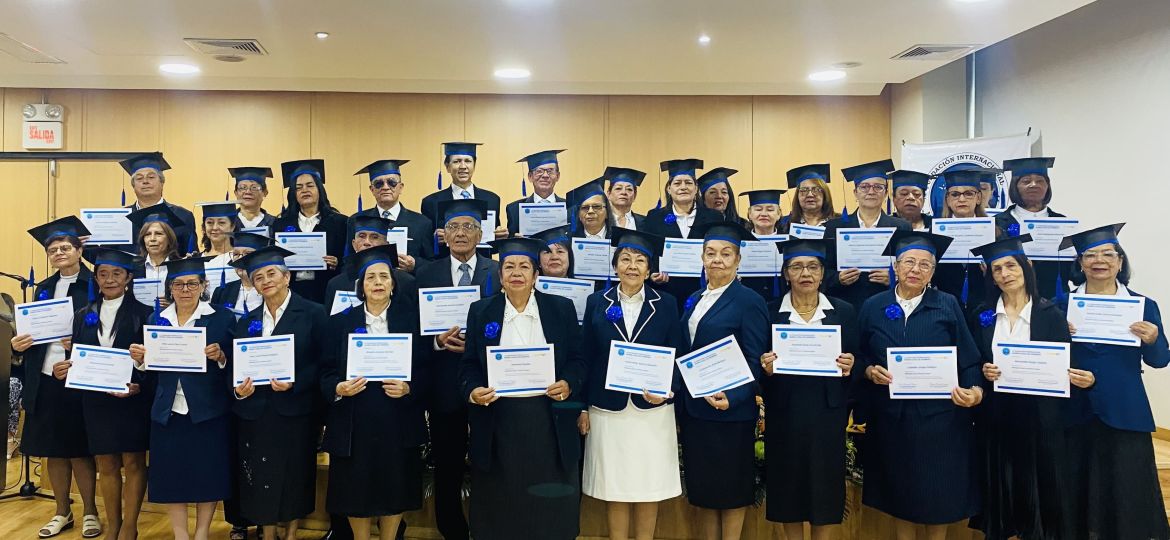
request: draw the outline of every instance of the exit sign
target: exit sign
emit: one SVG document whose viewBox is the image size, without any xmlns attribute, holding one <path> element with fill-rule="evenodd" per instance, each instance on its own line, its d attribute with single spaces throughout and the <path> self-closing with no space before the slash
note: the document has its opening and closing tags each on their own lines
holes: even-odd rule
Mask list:
<svg viewBox="0 0 1170 540">
<path fill-rule="evenodd" d="M 64 124 L 60 122 L 32 121 L 24 121 L 22 137 L 24 149 L 50 150 L 63 148 L 64 136 Z"/>
</svg>

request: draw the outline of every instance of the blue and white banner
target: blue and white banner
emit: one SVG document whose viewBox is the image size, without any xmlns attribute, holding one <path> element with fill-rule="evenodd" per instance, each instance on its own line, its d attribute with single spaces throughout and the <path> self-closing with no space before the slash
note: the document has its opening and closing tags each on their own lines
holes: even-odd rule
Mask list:
<svg viewBox="0 0 1170 540">
<path fill-rule="evenodd" d="M 934 176 L 966 167 L 1001 168 L 1003 161 L 1031 156 L 1031 138 L 1026 134 L 1008 136 L 967 139 L 917 144 L 903 144 L 900 169 L 922 172 Z M 931 183 L 923 211 L 940 216 L 944 203 L 946 186 L 943 178 L 934 178 Z M 1009 179 L 1007 173 L 999 175 L 988 209 L 1003 209 L 1010 205 L 1007 188 Z"/>
</svg>

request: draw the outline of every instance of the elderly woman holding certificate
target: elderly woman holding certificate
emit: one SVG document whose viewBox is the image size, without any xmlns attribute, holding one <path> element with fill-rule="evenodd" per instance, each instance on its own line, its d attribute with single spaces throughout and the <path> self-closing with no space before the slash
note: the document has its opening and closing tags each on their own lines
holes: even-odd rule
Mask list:
<svg viewBox="0 0 1170 540">
<path fill-rule="evenodd" d="M 621 283 L 588 297 L 583 328 L 584 357 L 590 369 L 581 401 L 588 407 L 579 417 L 579 428 L 586 437 L 582 492 L 606 503 L 611 540 L 629 539 L 631 508 L 634 516 L 634 539 L 643 540 L 653 539 L 659 502 L 680 495 L 677 436 L 671 388 L 675 372 L 674 353 L 683 348 L 681 325 L 674 298 L 645 285 L 656 258 L 662 251 L 664 238 L 653 234 L 617 228 L 611 243 L 614 249 L 613 266 Z M 641 368 L 635 373 L 610 365 L 616 351 L 621 358 L 640 358 Z M 662 369 L 650 369 L 649 362 Z"/>
<path fill-rule="evenodd" d="M 735 279 L 740 257 L 740 242 L 754 238 L 737 223 L 724 221 L 697 225 L 690 236 L 703 239 L 702 263 L 707 283 L 686 300 L 682 321 L 686 347 L 680 353 L 696 354 L 692 361 L 680 360 L 688 395 L 681 397 L 682 405 L 679 415 L 683 463 L 689 503 L 699 508 L 704 537 L 711 539 L 731 540 L 740 538 L 747 507 L 755 502 L 754 433 L 758 412 L 756 400 L 760 367 L 759 358 L 767 350 L 768 320 L 766 305 L 760 296 Z M 691 369 L 697 373 L 691 378 L 686 378 Z"/>
<path fill-rule="evenodd" d="M 885 254 L 896 258 L 894 265 L 897 283 L 895 288 L 867 299 L 859 314 L 860 344 L 856 368 L 875 386 L 867 386 L 871 403 L 864 465 L 865 479 L 862 503 L 893 516 L 898 539 L 944 539 L 947 524 L 972 517 L 979 511 L 975 469 L 972 418 L 969 408 L 979 404 L 982 398 L 979 351 L 969 331 L 957 300 L 950 294 L 928 287 L 938 261 L 951 243 L 951 238 L 924 232 L 897 231 L 891 239 Z"/>
<path fill-rule="evenodd" d="M 989 169 L 969 169 L 942 173 L 946 184 L 945 205 L 940 215 L 931 220 L 932 232 L 950 235 L 956 226 L 979 227 L 954 220 L 969 220 L 980 218 L 991 223 L 985 227 L 986 237 L 976 245 L 994 240 L 994 221 L 986 215 L 980 190 L 983 183 L 995 181 L 997 171 Z M 956 297 L 965 309 L 972 307 L 984 301 L 986 293 L 983 269 L 979 262 L 963 262 L 943 261 L 936 270 L 933 282 L 937 288 Z M 970 257 L 973 261 L 979 259 L 967 252 L 973 246 L 969 243 L 960 248 L 957 241 L 950 251 L 953 258 Z"/>
<path fill-rule="evenodd" d="M 295 538 L 299 519 L 309 514 L 314 508 L 316 465 L 316 443 L 321 431 L 313 407 L 319 400 L 319 362 L 323 355 L 327 316 L 322 306 L 290 291 L 291 273 L 284 260 L 293 253 L 275 245 L 259 249 L 233 262 L 232 266 L 246 270 L 252 282 L 263 298 L 263 303 L 238 321 L 234 330 L 233 358 L 234 412 L 239 418 L 237 447 L 238 451 L 237 496 L 241 517 L 262 527 L 265 538 L 275 538 L 278 523 L 287 526 L 287 538 Z"/>
<path fill-rule="evenodd" d="M 768 351 L 759 358 L 766 377 L 762 383 L 767 419 L 765 435 L 767 477 L 766 518 L 781 523 L 788 538 L 803 538 L 803 522 L 809 522 L 813 540 L 830 539 L 834 525 L 842 522 L 845 498 L 845 432 L 849 416 L 846 402 L 858 340 L 856 312 L 850 303 L 823 295 L 825 261 L 833 241 L 793 239 L 777 245 L 784 256 L 783 273 L 789 292 L 769 306 L 772 324 L 781 326 L 773 331 L 773 341 L 782 345 L 792 343 L 815 354 L 804 357 L 793 350 Z"/>
<path fill-rule="evenodd" d="M 1160 369 L 1170 364 L 1170 353 L 1157 302 L 1128 289 L 1132 266 L 1117 237 L 1124 223 L 1087 230 L 1065 238 L 1060 248 L 1076 247 L 1078 263 L 1071 280 L 1079 285 L 1065 304 L 1072 336 L 1071 361 L 1093 374 L 1094 384 L 1087 390 L 1074 389 L 1068 408 L 1071 463 L 1067 473 L 1074 481 L 1069 490 L 1073 495 L 1074 528 L 1085 537 L 1110 538 L 1170 538 L 1150 433 L 1156 429 L 1142 379 L 1143 365 Z M 1122 324 L 1092 327 L 1081 319 L 1088 310 L 1097 311 L 1099 319 L 1115 320 Z"/>
<path fill-rule="evenodd" d="M 469 402 L 471 476 L 470 530 L 476 540 L 493 540 L 535 537 L 552 540 L 574 539 L 579 531 L 580 437 L 575 423 L 582 406 L 575 392 L 580 392 L 586 372 L 580 354 L 580 332 L 572 300 L 534 290 L 540 252 L 547 244 L 528 237 L 492 241 L 491 245 L 499 255 L 502 293 L 482 299 L 469 306 L 465 352 L 459 372 L 460 385 Z"/>
<path fill-rule="evenodd" d="M 428 386 L 426 360 L 429 340 L 421 339 L 415 301 L 410 295 L 397 295 L 393 269 L 398 263 L 397 249 L 393 244 L 369 248 L 346 259 L 358 277 L 358 294 L 363 303 L 330 317 L 326 358 L 321 377 L 321 388 L 329 405 L 323 448 L 331 454 L 326 504 L 329 513 L 347 516 L 356 540 L 369 540 L 372 520 L 376 519 L 382 540 L 394 539 L 404 512 L 422 507 L 422 466 L 421 447 L 427 439 L 422 395 Z"/>
</svg>

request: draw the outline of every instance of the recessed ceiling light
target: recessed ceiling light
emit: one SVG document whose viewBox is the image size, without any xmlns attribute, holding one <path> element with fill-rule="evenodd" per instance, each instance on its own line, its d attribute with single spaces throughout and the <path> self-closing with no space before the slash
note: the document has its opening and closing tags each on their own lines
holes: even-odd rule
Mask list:
<svg viewBox="0 0 1170 540">
<path fill-rule="evenodd" d="M 701 34 L 698 39 L 699 44 L 704 45 L 708 45 L 711 41 L 711 37 L 705 34 Z"/>
<path fill-rule="evenodd" d="M 823 71 L 812 72 L 808 77 L 811 80 L 820 82 L 840 80 L 846 78 L 846 72 L 841 70 L 827 70 Z"/>
<path fill-rule="evenodd" d="M 987 0 L 953 0 L 959 3 L 977 3 L 982 2 Z"/>
<path fill-rule="evenodd" d="M 507 79 L 521 79 L 528 78 L 532 75 L 529 70 L 522 68 L 503 68 L 495 70 L 494 75 L 496 78 Z"/>
<path fill-rule="evenodd" d="M 327 32 L 315 32 L 315 37 L 322 40 L 326 39 L 331 35 Z"/>
<path fill-rule="evenodd" d="M 170 74 L 183 75 L 195 74 L 200 72 L 200 67 L 191 64 L 179 63 L 164 63 L 159 66 L 159 70 L 164 73 Z"/>
</svg>

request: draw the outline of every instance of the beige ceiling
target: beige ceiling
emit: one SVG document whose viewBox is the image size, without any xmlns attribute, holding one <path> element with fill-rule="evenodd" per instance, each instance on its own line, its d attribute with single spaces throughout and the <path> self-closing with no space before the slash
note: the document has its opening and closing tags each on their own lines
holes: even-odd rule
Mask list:
<svg viewBox="0 0 1170 540">
<path fill-rule="evenodd" d="M 992 44 L 1085 5 L 1093 0 L 988 0 L 973 3 L 956 0 L 173 0 L 0 0 L 0 31 L 68 62 L 60 65 L 26 64 L 0 53 L 0 86 L 35 87 L 299 90 L 386 92 L 641 94 L 878 94 L 886 83 L 903 82 L 939 66 L 940 62 L 896 61 L 888 58 L 915 44 Z M 258 38 L 270 55 L 230 65 L 196 53 L 181 41 L 186 38 Z M 839 62 L 860 62 L 845 82 L 812 83 L 807 74 Z M 203 68 L 200 76 L 161 76 L 157 66 L 168 61 L 192 62 Z M 506 82 L 493 79 L 496 67 L 528 67 L 534 76 L 527 82 Z M 696 41 L 703 32 L 713 39 L 705 48 Z M 328 40 L 316 40 L 315 31 L 330 31 Z"/>
</svg>

